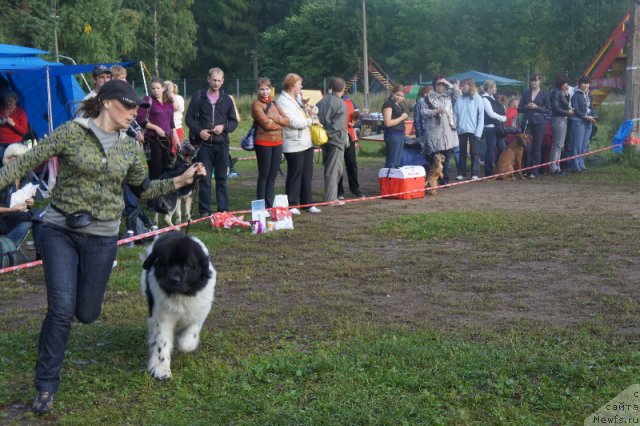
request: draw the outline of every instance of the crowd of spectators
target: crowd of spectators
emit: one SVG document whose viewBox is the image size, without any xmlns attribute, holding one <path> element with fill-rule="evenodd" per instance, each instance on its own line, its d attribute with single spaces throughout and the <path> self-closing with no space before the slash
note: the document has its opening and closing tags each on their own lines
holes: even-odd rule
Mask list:
<svg viewBox="0 0 640 426">
<path fill-rule="evenodd" d="M 415 142 L 409 142 L 404 126 L 411 110 L 406 103 L 404 86 L 394 85 L 382 107 L 385 149 L 385 167 L 396 168 L 407 164 L 403 153 L 407 146 L 420 146 L 422 150 L 419 163 L 428 169 L 435 154 L 444 154 L 442 185 L 454 177 L 459 181 L 493 175 L 497 159 L 518 132 L 528 132 L 532 137 L 525 155 L 525 165 L 532 168 L 525 174 L 532 180 L 543 171 L 537 167 L 543 160 L 543 139 L 550 139 L 548 175 L 561 177 L 567 170 L 586 171 L 584 158 L 572 160 L 561 168 L 560 158 L 587 152 L 597 115 L 593 107 L 589 78 L 583 76 L 574 89 L 564 74 L 556 77 L 551 93 L 542 90 L 542 79 L 537 73 L 530 76 L 528 89 L 519 96 L 507 97 L 499 93 L 495 82 L 487 79 L 480 88 L 472 79 L 448 81 L 444 75 L 437 74 L 429 86 L 420 86 L 413 112 Z M 286 76 L 279 95 L 268 77 L 259 79 L 251 113 L 256 131 L 255 146 L 258 168 L 256 198 L 264 199 L 267 209 L 273 206 L 276 182 L 283 156 L 287 166 L 285 189 L 290 204 L 312 213 L 321 213 L 320 209 L 312 204 L 312 179 L 315 148 L 311 140 L 310 128 L 314 123 L 323 125 L 330 141 L 322 147 L 324 171 L 323 201 L 339 204 L 344 200 L 343 175 L 347 176 L 350 192 L 357 197 L 363 197 L 358 176 L 356 147 L 358 142 L 358 107 L 345 91 L 345 82 L 340 78 L 331 78 L 327 92 L 320 102 L 317 116 L 309 115 L 302 97 L 303 77 L 293 73 Z M 150 104 L 139 108 L 127 131 L 145 150 L 150 179 L 158 178 L 171 169 L 179 145 L 184 136 L 183 119 L 189 128 L 192 142 L 198 145 L 197 160 L 204 165 L 206 176 L 200 179 L 199 214 L 206 217 L 212 213 L 212 197 L 215 193 L 216 212 L 228 211 L 227 176 L 229 168 L 229 135 L 238 125 L 237 109 L 233 100 L 223 89 L 224 73 L 220 68 L 212 68 L 207 75 L 208 87 L 194 94 L 188 111 L 175 83 L 155 77 L 150 82 L 150 96 L 143 98 Z M 19 105 L 19 94 L 7 90 L 0 107 L 0 162 L 7 158 L 1 154 L 13 144 L 22 142 L 28 129 L 27 114 Z M 137 196 L 123 183 L 126 228 L 136 228 L 136 233 L 148 231 L 153 225 L 138 206 Z M 94 88 L 84 99 L 93 99 L 110 79 L 126 81 L 127 70 L 117 64 L 109 68 L 100 64 L 92 72 Z M 14 183 L 14 190 L 19 189 L 23 179 Z M 299 215 L 301 209 L 294 207 L 291 213 Z M 0 219 L 10 211 L 0 209 Z M 215 192 L 211 186 L 211 178 L 215 178 Z M 5 209 L 16 210 L 15 206 L 6 205 Z M 3 233 L 11 231 L 4 226 Z"/>
<path fill-rule="evenodd" d="M 581 172 L 586 170 L 584 157 L 568 161 L 561 167 L 560 159 L 587 153 L 597 118 L 590 89 L 590 78 L 582 76 L 575 88 L 570 87 L 567 75 L 558 75 L 555 80 L 555 86 L 551 94 L 543 90 L 541 77 L 535 73 L 530 76 L 529 87 L 519 96 L 506 97 L 497 93 L 498 87 L 493 80 L 485 80 L 480 94 L 473 80 L 448 82 L 441 74 L 435 77 L 431 86 L 421 86 L 413 111 L 415 138 L 420 141 L 424 155 L 420 164 L 399 164 L 404 165 L 423 165 L 428 169 L 435 153 L 445 154 L 444 175 L 440 183 L 447 183 L 449 178 L 449 158 L 454 157 L 457 169 L 457 180 L 476 180 L 483 176 L 493 176 L 496 161 L 518 132 L 525 132 L 531 135 L 531 141 L 525 152 L 525 166 L 530 169 L 524 174 L 530 179 L 535 179 L 544 171 L 538 166 L 547 160 L 553 162 L 548 168 L 549 176 L 564 176 L 567 171 Z M 387 165 L 397 166 L 395 161 L 397 145 L 390 143 L 385 133 Z M 399 98 L 399 94 L 392 94 L 387 103 Z M 399 128 L 403 125 L 399 120 L 391 124 Z M 452 104 L 453 114 L 448 110 Z M 404 137 L 406 145 L 408 136 Z"/>
</svg>

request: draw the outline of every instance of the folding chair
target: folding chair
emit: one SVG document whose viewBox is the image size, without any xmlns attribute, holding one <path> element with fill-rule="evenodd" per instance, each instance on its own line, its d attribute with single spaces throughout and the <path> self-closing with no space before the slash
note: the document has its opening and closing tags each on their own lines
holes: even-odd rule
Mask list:
<svg viewBox="0 0 640 426">
<path fill-rule="evenodd" d="M 32 231 L 30 228 L 16 245 L 16 253 L 22 257 L 24 262 L 28 262 L 30 260 L 29 259 L 26 254 L 25 251 L 27 245 L 26 243 L 28 239 L 32 232 Z"/>
</svg>

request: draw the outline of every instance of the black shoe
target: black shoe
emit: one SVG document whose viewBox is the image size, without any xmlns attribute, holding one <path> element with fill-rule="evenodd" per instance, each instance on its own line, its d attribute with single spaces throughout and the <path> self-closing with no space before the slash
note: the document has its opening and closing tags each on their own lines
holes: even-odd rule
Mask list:
<svg viewBox="0 0 640 426">
<path fill-rule="evenodd" d="M 50 392 L 43 392 L 39 391 L 36 395 L 32 407 L 33 412 L 37 414 L 47 414 L 51 413 L 53 406 L 53 401 L 54 393 Z"/>
</svg>

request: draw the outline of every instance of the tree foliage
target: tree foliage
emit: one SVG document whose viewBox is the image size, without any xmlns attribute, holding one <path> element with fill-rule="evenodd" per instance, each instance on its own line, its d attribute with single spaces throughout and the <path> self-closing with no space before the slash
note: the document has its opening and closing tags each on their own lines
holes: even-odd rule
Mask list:
<svg viewBox="0 0 640 426">
<path fill-rule="evenodd" d="M 154 59 L 158 57 L 158 71 L 164 77 L 178 77 L 196 56 L 196 26 L 191 9 L 194 0 L 69 0 L 54 2 L 43 0 L 6 0 L 7 6 L 0 9 L 0 40 L 6 43 L 23 44 L 55 52 L 54 33 L 57 29 L 59 53 L 71 57 L 78 63 L 112 62 L 122 60 L 142 60 L 153 67 Z M 155 21 L 153 11 L 158 11 Z"/>
<path fill-rule="evenodd" d="M 141 59 L 153 69 L 156 57 L 160 76 L 173 78 L 177 76 L 202 78 L 210 67 L 221 66 L 229 76 L 251 78 L 259 74 L 278 78 L 293 71 L 313 80 L 336 74 L 351 79 L 362 57 L 362 0 L 178 0 L 0 0 L 0 42 L 22 44 L 53 51 L 53 33 L 57 21 L 60 52 L 81 62 L 90 62 Z M 630 6 L 631 0 L 366 0 L 369 54 L 398 82 L 414 82 L 421 76 L 428 80 L 436 72 L 450 73 L 473 69 L 524 79 L 533 70 L 549 76 L 566 71 L 573 79 L 581 73 Z M 59 3 L 56 20 L 50 6 Z"/>
<path fill-rule="evenodd" d="M 110 62 L 117 60 L 131 57 L 135 44 L 135 27 L 123 26 L 122 22 L 129 22 L 136 16 L 132 10 L 122 8 L 122 0 L 68 0 L 60 7 L 58 28 L 60 52 L 75 59 L 79 63 Z"/>
<path fill-rule="evenodd" d="M 270 27 L 280 22 L 298 9 L 302 0 L 272 0 L 268 1 L 234 0 L 195 0 L 193 9 L 198 27 L 198 57 L 189 76 L 201 78 L 208 68 L 217 66 L 239 77 L 250 78 L 261 72 L 261 63 L 256 64 L 258 69 L 254 71 L 254 62 L 259 48 L 260 34 Z"/>
<path fill-rule="evenodd" d="M 450 73 L 472 69 L 523 78 L 532 71 L 550 75 L 563 71 L 575 77 L 582 72 L 628 8 L 629 0 L 594 1 L 590 0 L 427 0 L 417 1 L 395 0 L 367 0 L 367 21 L 369 54 L 397 81 L 416 81 L 421 73 L 428 78 L 437 72 Z M 360 1 L 346 0 L 319 0 L 303 6 L 298 14 L 288 17 L 284 22 L 269 29 L 263 34 L 260 52 L 270 73 L 276 75 L 293 71 L 309 76 L 343 74 L 345 64 L 355 64 L 361 57 L 361 22 Z M 354 48 L 345 50 L 347 43 Z"/>
<path fill-rule="evenodd" d="M 196 39 L 197 27 L 192 10 L 194 0 L 125 0 L 124 4 L 132 13 L 130 22 L 136 33 L 136 43 L 132 53 L 134 58 L 145 62 L 153 74 L 166 78 L 175 78 L 181 75 L 192 60 L 196 57 L 197 49 Z"/>
</svg>

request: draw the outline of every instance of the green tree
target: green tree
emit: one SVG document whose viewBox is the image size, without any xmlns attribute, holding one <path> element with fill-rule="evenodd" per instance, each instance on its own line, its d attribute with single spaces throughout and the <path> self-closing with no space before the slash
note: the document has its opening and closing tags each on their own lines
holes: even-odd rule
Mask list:
<svg viewBox="0 0 640 426">
<path fill-rule="evenodd" d="M 30 46 L 44 50 L 54 50 L 53 36 L 54 26 L 54 21 L 50 16 L 50 5 L 48 1 L 44 0 L 4 0 L 2 6 L 0 6 L 0 43 L 7 44 L 14 44 Z"/>
<path fill-rule="evenodd" d="M 265 2 L 259 2 L 247 0 L 195 0 L 193 9 L 198 27 L 198 57 L 193 63 L 188 76 L 201 78 L 209 68 L 216 66 L 221 67 L 228 74 L 246 78 L 255 77 L 262 72 L 262 65 L 257 56 L 260 42 L 260 34 L 270 27 L 282 21 L 300 6 L 302 0 L 273 0 Z"/>
<path fill-rule="evenodd" d="M 320 0 L 303 5 L 299 14 L 287 18 L 284 22 L 269 29 L 263 34 L 259 54 L 265 73 L 272 76 L 283 76 L 289 72 L 296 72 L 313 81 L 317 87 L 323 76 L 340 75 L 355 71 L 355 66 L 361 46 L 361 28 L 359 24 L 358 7 L 352 1 L 338 0 Z"/>
<path fill-rule="evenodd" d="M 175 78 L 187 71 L 189 64 L 196 56 L 196 38 L 197 28 L 192 10 L 193 0 L 125 0 L 124 5 L 136 13 L 127 21 L 136 32 L 136 45 L 132 52 L 135 58 L 144 61 L 152 73 L 167 78 Z"/>
<path fill-rule="evenodd" d="M 131 59 L 135 45 L 135 27 L 122 24 L 135 18 L 135 12 L 122 7 L 122 0 L 67 0 L 60 9 L 59 39 L 60 53 L 72 57 L 79 63 L 111 62 L 123 59 Z"/>
</svg>

